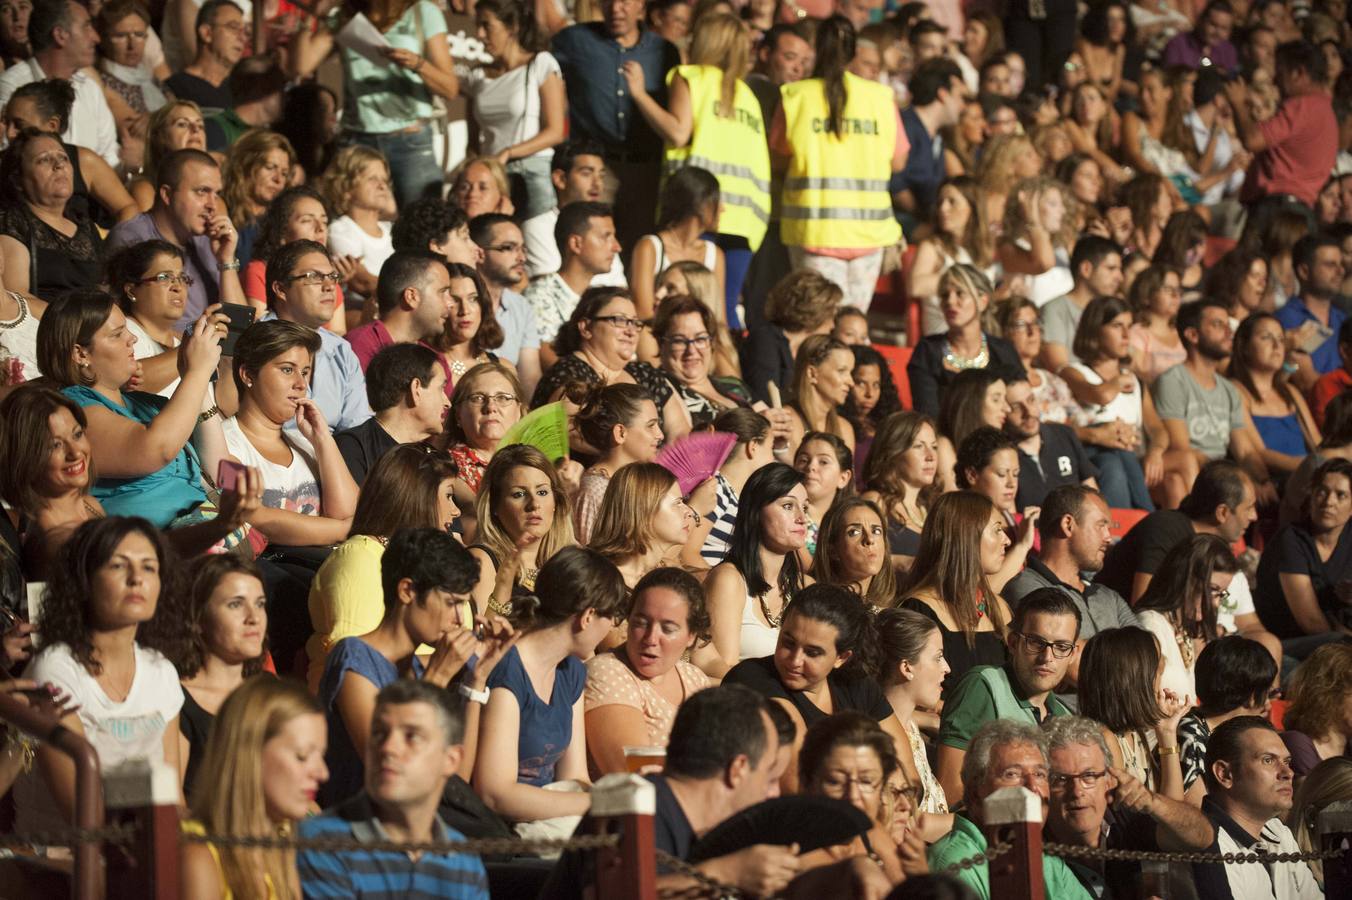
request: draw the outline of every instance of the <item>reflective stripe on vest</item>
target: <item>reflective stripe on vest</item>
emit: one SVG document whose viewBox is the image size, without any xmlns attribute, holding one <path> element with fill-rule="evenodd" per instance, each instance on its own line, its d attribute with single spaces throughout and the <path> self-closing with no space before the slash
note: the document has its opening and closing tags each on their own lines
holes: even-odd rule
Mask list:
<svg viewBox="0 0 1352 900">
<path fill-rule="evenodd" d="M 767 230 L 771 209 L 771 172 L 766 130 L 759 103 L 745 82 L 738 81 L 734 94 L 734 116 L 719 116 L 716 109 L 721 100 L 723 71 L 714 66 L 684 65 L 671 69 L 667 83 L 678 74 L 688 83 L 691 93 L 692 127 L 690 142 L 682 148 L 667 147 L 664 152 L 664 174 L 668 176 L 684 166 L 696 166 L 707 170 L 718 179 L 723 211 L 719 224 L 718 232 L 744 237 L 753 251 L 758 248 Z"/>
<path fill-rule="evenodd" d="M 846 103 L 842 115 L 846 125 L 839 137 L 825 130 L 831 114 L 822 81 L 816 78 L 785 85 L 781 89 L 786 141 L 793 152 L 782 190 L 781 234 L 786 245 L 825 249 L 873 249 L 892 245 L 902 236 L 893 212 L 889 184 L 898 126 L 895 102 L 890 88 L 845 74 Z"/>
</svg>

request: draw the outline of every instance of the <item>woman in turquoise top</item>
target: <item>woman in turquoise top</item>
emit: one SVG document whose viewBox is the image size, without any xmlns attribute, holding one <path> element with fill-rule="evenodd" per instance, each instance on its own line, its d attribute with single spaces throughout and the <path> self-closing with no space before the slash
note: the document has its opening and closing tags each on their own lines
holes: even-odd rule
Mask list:
<svg viewBox="0 0 1352 900">
<path fill-rule="evenodd" d="M 1281 483 L 1300 466 L 1308 452 L 1322 442 L 1322 437 L 1303 396 L 1291 387 L 1284 367 L 1287 357 L 1284 330 L 1276 317 L 1269 313 L 1255 312 L 1241 322 L 1234 336 L 1232 354 L 1227 373 L 1238 389 L 1246 412 L 1251 418 L 1265 465 Z"/>
<path fill-rule="evenodd" d="M 434 154 L 433 130 L 428 121 L 434 117 L 433 94 L 449 101 L 457 96 L 460 88 L 449 49 L 446 20 L 440 8 L 428 0 L 360 0 L 352 6 L 380 30 L 389 46 L 382 50 L 384 61 L 376 62 L 350 49 L 340 49 L 345 76 L 344 140 L 378 149 L 388 161 L 398 206 L 402 207 L 442 184 L 443 174 Z M 298 75 L 303 76 L 315 70 L 334 48 L 333 33 L 322 26 L 312 32 L 303 28 L 296 41 Z"/>
<path fill-rule="evenodd" d="M 132 349 L 137 338 L 127 330 L 125 316 L 108 293 L 78 290 L 49 305 L 36 337 L 41 373 L 61 386 L 62 392 L 84 409 L 95 470 L 99 476 L 92 492 L 109 515 L 141 515 L 160 528 L 181 527 L 173 542 L 181 552 L 198 552 L 230 534 L 257 506 L 262 480 L 254 472 L 244 474 L 239 491 L 228 492 L 220 518 L 206 504 L 202 470 L 197 451 L 187 442 L 195 437 L 212 472 L 226 453 L 217 410 L 209 396 L 210 379 L 220 358 L 225 319 L 211 306 L 184 337 L 182 381 L 171 398 L 123 390 L 140 369 Z"/>
</svg>

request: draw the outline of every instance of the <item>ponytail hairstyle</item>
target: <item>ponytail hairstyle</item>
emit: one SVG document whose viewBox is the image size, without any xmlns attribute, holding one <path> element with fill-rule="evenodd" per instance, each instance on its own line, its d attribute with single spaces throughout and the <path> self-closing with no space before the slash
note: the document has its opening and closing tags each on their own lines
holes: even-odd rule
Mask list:
<svg viewBox="0 0 1352 900">
<path fill-rule="evenodd" d="M 488 12 L 499 20 L 507 30 L 513 34 L 521 48 L 532 55 L 542 49 L 543 42 L 539 33 L 533 8 L 528 6 L 521 0 L 481 0 L 472 7 L 475 13 Z"/>
<path fill-rule="evenodd" d="M 646 389 L 636 384 L 627 383 L 586 385 L 576 381 L 565 388 L 565 395 L 568 400 L 579 405 L 580 409 L 575 418 L 579 432 L 585 441 L 602 455 L 614 447 L 614 428 L 618 425 L 629 427 L 642 412 L 641 402 L 653 399 Z"/>
<path fill-rule="evenodd" d="M 877 674 L 880 685 L 886 689 L 900 680 L 899 667 L 902 661 L 917 664 L 931 634 L 938 629 L 938 623 L 927 616 L 909 609 L 895 607 L 881 610 L 874 619 L 878 638 L 880 670 Z"/>
<path fill-rule="evenodd" d="M 849 659 L 836 671 L 841 676 L 849 679 L 876 676 L 879 667 L 878 638 L 873 617 L 862 599 L 843 586 L 817 583 L 803 589 L 785 606 L 783 622 L 787 623 L 791 617 L 802 617 L 830 625 L 836 629 L 836 651 L 839 656 L 849 652 Z"/>
<path fill-rule="evenodd" d="M 812 385 L 809 380 L 809 369 L 818 368 L 825 364 L 831 354 L 838 351 L 851 355 L 851 372 L 853 368 L 853 354 L 849 346 L 828 334 L 814 334 L 804 339 L 795 357 L 795 365 L 790 391 L 790 405 L 800 414 L 808 428 L 814 427 L 809 413 L 821 410 L 823 414 L 822 430 L 834 432 L 838 429 L 839 416 L 836 407 L 828 405 L 822 408 L 811 389 Z"/>
<path fill-rule="evenodd" d="M 844 130 L 843 121 L 847 95 L 845 83 L 845 73 L 855 54 L 856 46 L 856 34 L 852 23 L 845 16 L 833 15 L 818 25 L 815 46 L 815 60 L 812 77 L 823 80 L 829 113 L 825 127 L 827 132 L 840 139 Z"/>
<path fill-rule="evenodd" d="M 592 609 L 597 616 L 622 621 L 628 611 L 628 590 L 617 567 L 603 556 L 588 548 L 569 546 L 561 549 L 550 558 L 539 571 L 533 594 L 513 598 L 513 623 L 526 632 L 557 626 Z"/>
</svg>

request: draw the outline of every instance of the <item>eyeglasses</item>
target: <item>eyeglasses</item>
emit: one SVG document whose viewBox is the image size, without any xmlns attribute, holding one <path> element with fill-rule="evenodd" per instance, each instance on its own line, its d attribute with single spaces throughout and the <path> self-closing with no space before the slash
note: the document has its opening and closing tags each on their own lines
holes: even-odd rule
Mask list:
<svg viewBox="0 0 1352 900">
<path fill-rule="evenodd" d="M 711 340 L 711 336 L 706 333 L 698 335 L 692 338 L 676 337 L 670 337 L 666 339 L 669 346 L 675 351 L 679 353 L 683 353 L 689 348 L 693 347 L 698 350 L 705 350 L 710 346 Z"/>
<path fill-rule="evenodd" d="M 1009 325 L 1007 329 L 1010 332 L 1023 332 L 1032 333 L 1036 331 L 1041 331 L 1041 323 L 1035 320 L 1027 322 L 1014 322 Z"/>
<path fill-rule="evenodd" d="M 592 317 L 592 322 L 605 322 L 620 330 L 631 330 L 638 331 L 644 323 L 638 319 L 620 315 L 611 315 L 609 316 L 600 316 Z"/>
<path fill-rule="evenodd" d="M 861 795 L 870 796 L 876 794 L 882 786 L 882 781 L 872 776 L 855 776 L 838 773 L 830 773 L 823 778 L 822 783 L 823 788 L 832 791 L 839 791 L 843 794 L 847 794 L 852 786 L 857 787 Z"/>
<path fill-rule="evenodd" d="M 488 247 L 487 250 L 491 252 L 502 253 L 515 254 L 524 250 L 525 245 L 522 243 L 506 243 Z"/>
<path fill-rule="evenodd" d="M 137 280 L 136 284 L 155 284 L 166 287 L 175 284 L 180 284 L 190 288 L 195 283 L 195 279 L 191 275 L 184 273 L 160 272 L 153 276 Z"/>
<path fill-rule="evenodd" d="M 519 399 L 514 395 L 503 393 L 488 394 L 480 392 L 468 394 L 463 401 L 474 407 L 485 407 L 490 401 L 499 408 L 503 408 L 511 404 L 519 403 Z"/>
<path fill-rule="evenodd" d="M 1062 773 L 1052 773 L 1049 777 L 1049 784 L 1052 789 L 1063 790 L 1069 787 L 1072 781 L 1077 782 L 1083 789 L 1092 789 L 1097 786 L 1100 779 L 1107 775 L 1107 770 L 1093 771 L 1086 771 L 1072 774 Z"/>
<path fill-rule="evenodd" d="M 1075 651 L 1076 643 L 1062 641 L 1050 642 L 1036 636 L 1016 631 L 1016 636 L 1021 640 L 1026 651 L 1034 655 L 1040 655 L 1045 650 L 1050 650 L 1054 658 L 1061 659 L 1067 658 Z"/>
<path fill-rule="evenodd" d="M 288 280 L 292 282 L 298 282 L 312 286 L 327 283 L 336 285 L 341 279 L 340 274 L 336 271 L 323 272 L 311 270 L 290 276 Z"/>
</svg>

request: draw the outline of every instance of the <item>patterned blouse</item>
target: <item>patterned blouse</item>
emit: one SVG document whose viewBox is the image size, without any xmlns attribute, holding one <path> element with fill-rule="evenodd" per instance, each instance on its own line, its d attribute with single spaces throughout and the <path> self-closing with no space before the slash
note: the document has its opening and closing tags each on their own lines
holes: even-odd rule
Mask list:
<svg viewBox="0 0 1352 900">
<path fill-rule="evenodd" d="M 945 792 L 930 766 L 925 746 L 919 729 L 913 720 L 905 725 L 924 795 L 920 805 L 921 810 L 927 813 L 948 813 Z"/>
<path fill-rule="evenodd" d="M 1194 711 L 1187 714 L 1179 722 L 1177 736 L 1179 742 L 1181 767 L 1185 792 L 1202 776 L 1205 768 L 1205 756 L 1210 734 L 1210 730 L 1204 717 Z"/>
<path fill-rule="evenodd" d="M 585 360 L 573 353 L 560 358 L 543 376 L 532 397 L 531 407 L 535 408 L 545 404 L 560 389 L 572 382 L 595 384 L 601 382 L 602 378 Z M 674 390 L 671 383 L 661 371 L 643 362 L 633 361 L 625 365 L 625 371 L 651 395 L 660 414 Z"/>
<path fill-rule="evenodd" d="M 455 463 L 460 478 L 470 490 L 477 494 L 479 490 L 488 463 L 481 458 L 477 451 L 465 444 L 457 444 L 449 449 L 449 454 Z"/>
</svg>

